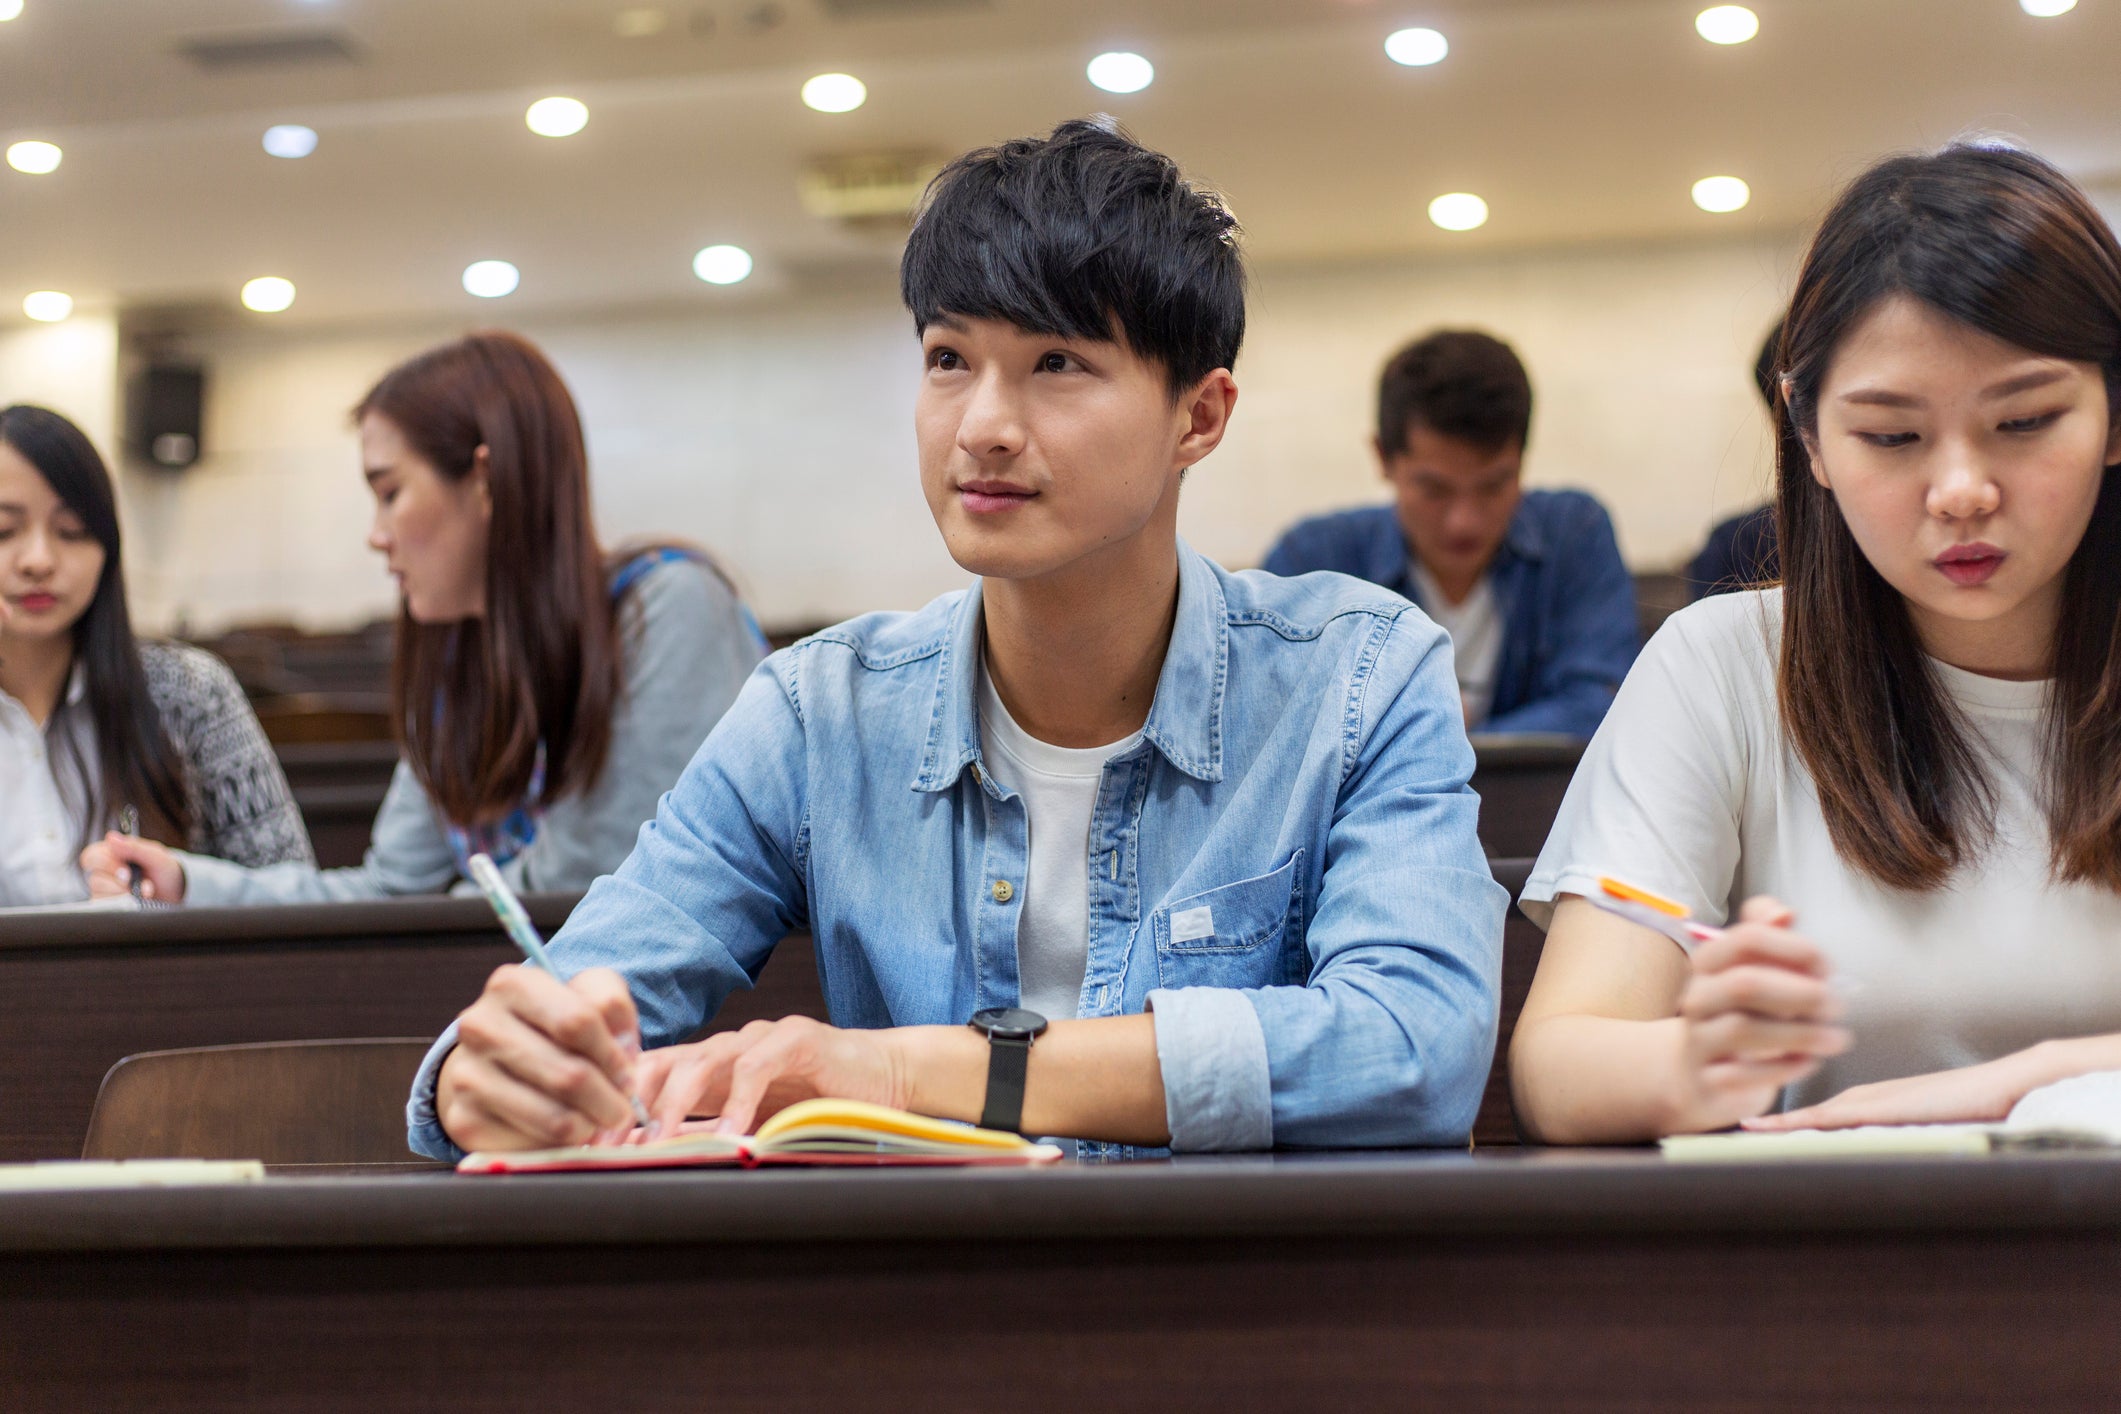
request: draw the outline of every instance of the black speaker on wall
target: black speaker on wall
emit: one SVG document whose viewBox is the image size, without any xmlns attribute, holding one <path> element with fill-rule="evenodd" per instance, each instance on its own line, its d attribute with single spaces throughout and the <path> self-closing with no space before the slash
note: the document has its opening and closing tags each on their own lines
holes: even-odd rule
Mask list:
<svg viewBox="0 0 2121 1414">
<path fill-rule="evenodd" d="M 159 467 L 175 470 L 191 467 L 200 457 L 203 414 L 204 372 L 200 367 L 176 364 L 151 363 L 136 373 L 127 390 L 127 445 L 133 455 Z"/>
</svg>

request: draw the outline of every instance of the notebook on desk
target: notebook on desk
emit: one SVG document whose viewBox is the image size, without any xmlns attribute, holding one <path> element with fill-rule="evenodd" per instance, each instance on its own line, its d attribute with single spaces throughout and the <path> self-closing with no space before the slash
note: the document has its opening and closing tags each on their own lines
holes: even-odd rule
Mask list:
<svg viewBox="0 0 2121 1414">
<path fill-rule="evenodd" d="M 1966 1155 L 1983 1155 L 1998 1152 L 2072 1150 L 2121 1152 L 2121 1071 L 2103 1071 L 2072 1077 L 2027 1093 L 2002 1123 L 1887 1125 L 1761 1133 L 1743 1132 L 1674 1136 L 1660 1142 L 1665 1159 L 1680 1162 L 1728 1162 Z"/>
<path fill-rule="evenodd" d="M 571 1147 L 509 1153 L 471 1153 L 457 1165 L 460 1174 L 513 1174 L 727 1166 L 747 1168 L 774 1165 L 912 1166 L 1033 1165 L 1054 1162 L 1063 1156 L 1058 1146 L 1031 1142 L 1019 1136 L 853 1100 L 815 1099 L 792 1105 L 759 1126 L 753 1135 L 725 1136 L 704 1126 L 662 1139 L 616 1145 Z"/>
</svg>

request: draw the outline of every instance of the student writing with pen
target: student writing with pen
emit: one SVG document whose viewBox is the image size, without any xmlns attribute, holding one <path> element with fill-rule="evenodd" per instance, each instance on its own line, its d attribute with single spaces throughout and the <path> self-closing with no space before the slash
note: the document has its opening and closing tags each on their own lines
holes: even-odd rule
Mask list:
<svg viewBox="0 0 2121 1414">
<path fill-rule="evenodd" d="M 1224 573 L 1176 536 L 1181 481 L 1225 436 L 1238 396 L 1232 368 L 1244 323 L 1243 271 L 1230 215 L 1167 160 L 1102 124 L 1069 123 L 1048 137 L 969 154 L 939 178 L 904 253 L 902 288 L 918 329 L 923 370 L 913 412 L 923 492 L 951 554 L 977 581 L 917 612 L 856 618 L 772 657 L 751 679 L 613 876 L 598 881 L 549 948 L 568 981 L 504 967 L 432 1052 L 410 1097 L 413 1146 L 435 1156 L 612 1138 L 630 1123 L 626 1094 L 635 1087 L 658 1122 L 714 1114 L 733 1132 L 812 1095 L 869 1100 L 948 1118 L 1090 1141 L 1093 1152 L 1464 1142 L 1493 1051 L 1502 906 L 1474 833 L 1471 763 L 1444 636 L 1405 600 L 1348 578 Z M 831 1025 L 795 1017 L 679 1045 L 796 930 L 814 934 Z M 636 1065 L 623 1044 L 637 1027 L 650 1049 Z"/>
<path fill-rule="evenodd" d="M 1710 598 L 1673 616 L 1639 659 L 1582 763 L 1522 902 L 1550 934 L 1513 1042 L 1511 1070 L 1519 1120 L 1546 1142 L 1627 1141 L 1698 1130 L 2000 1120 L 2027 1091 L 2081 1072 L 2121 1068 L 2121 361 L 2121 245 L 2086 196 L 2042 159 L 1992 143 L 1888 160 L 1850 185 L 1827 215 L 1800 273 L 1777 356 L 1781 587 Z M 1726 930 L 1688 955 L 1660 933 L 1592 907 L 1604 875 L 1637 885 Z"/>
</svg>

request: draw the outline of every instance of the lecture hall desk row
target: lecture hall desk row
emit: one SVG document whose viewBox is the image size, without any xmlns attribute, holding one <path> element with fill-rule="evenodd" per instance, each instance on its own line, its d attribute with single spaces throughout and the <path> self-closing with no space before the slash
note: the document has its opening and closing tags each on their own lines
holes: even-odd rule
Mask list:
<svg viewBox="0 0 2121 1414">
<path fill-rule="evenodd" d="M 178 1048 L 278 1041 L 437 1035 L 475 995 L 492 969 L 518 957 L 481 899 L 436 898 L 338 905 L 0 917 L 0 1162 L 79 1156 L 100 1080 L 127 1055 Z M 826 1015 L 810 940 L 800 936 L 782 942 L 753 990 L 732 995 L 711 1025 L 731 1029 L 759 1017 Z M 1513 908 L 1506 933 L 1502 1054 L 1537 961 L 1542 935 Z M 1514 1143 L 1505 1069 L 1498 1058 L 1476 1132 L 1482 1143 Z M 549 934 L 563 923 L 578 895 L 531 895 L 526 900 L 536 925 Z M 1497 877 L 1514 895 L 1523 885 L 1525 861 L 1490 861 Z"/>
<path fill-rule="evenodd" d="M 397 758 L 396 746 L 389 741 L 298 742 L 276 746 L 322 867 L 360 864 Z M 1493 858 L 1537 857 L 1584 748 L 1580 741 L 1554 737 L 1476 737 L 1473 788 L 1482 797 L 1478 830 L 1486 853 Z"/>
<path fill-rule="evenodd" d="M 14 1411 L 106 1409 L 326 1411 L 909 1410 L 1670 1410 L 2113 1409 L 2121 1403 L 2121 1163 L 2054 1156 L 1740 1167 L 1664 1166 L 1652 1152 L 1274 1154 L 1018 1171 L 728 1171 L 471 1179 L 448 1173 L 281 1177 L 239 1188 L 0 1196 L 0 1405 Z"/>
</svg>

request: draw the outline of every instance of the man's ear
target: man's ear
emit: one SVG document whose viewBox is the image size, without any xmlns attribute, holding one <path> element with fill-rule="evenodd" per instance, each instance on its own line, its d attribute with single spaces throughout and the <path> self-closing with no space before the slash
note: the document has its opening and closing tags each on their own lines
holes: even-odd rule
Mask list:
<svg viewBox="0 0 2121 1414">
<path fill-rule="evenodd" d="M 1176 448 L 1175 465 L 1181 472 L 1198 463 L 1217 447 L 1226 433 L 1237 402 L 1238 388 L 1229 369 L 1217 369 L 1209 374 L 1186 396 L 1182 405 L 1188 421 Z"/>
</svg>

